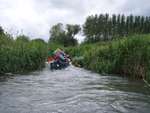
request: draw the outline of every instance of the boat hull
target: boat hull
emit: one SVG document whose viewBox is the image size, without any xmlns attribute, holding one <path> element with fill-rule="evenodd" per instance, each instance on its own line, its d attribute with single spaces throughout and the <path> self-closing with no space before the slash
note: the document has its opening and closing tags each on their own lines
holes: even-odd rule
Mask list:
<svg viewBox="0 0 150 113">
<path fill-rule="evenodd" d="M 65 68 L 69 66 L 69 62 L 68 61 L 64 62 L 58 61 L 54 61 L 49 63 L 50 70 L 57 70 Z"/>
</svg>

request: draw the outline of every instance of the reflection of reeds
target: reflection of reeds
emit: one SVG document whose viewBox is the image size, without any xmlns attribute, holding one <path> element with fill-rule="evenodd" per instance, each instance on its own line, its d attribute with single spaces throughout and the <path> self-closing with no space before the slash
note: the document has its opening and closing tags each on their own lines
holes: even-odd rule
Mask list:
<svg viewBox="0 0 150 113">
<path fill-rule="evenodd" d="M 41 39 L 29 40 L 29 38 L 25 36 L 20 36 L 15 40 L 9 35 L 5 34 L 1 34 L 0 37 L 0 73 L 13 72 L 22 72 L 34 70 L 44 66 L 44 64 L 46 56 L 47 48 L 47 44 L 42 40 Z"/>
<path fill-rule="evenodd" d="M 134 35 L 136 36 L 132 36 L 122 39 L 115 40 L 111 42 L 107 42 L 92 44 L 85 44 L 78 47 L 70 48 L 66 49 L 66 50 L 72 57 L 77 56 L 82 56 L 85 58 L 80 60 L 76 60 L 72 61 L 77 65 L 78 63 L 79 65 L 84 67 L 84 68 L 92 70 L 96 72 L 103 73 L 110 73 L 132 76 L 130 77 L 137 78 L 143 78 L 149 81 L 150 81 L 150 45 L 150 35 Z"/>
</svg>

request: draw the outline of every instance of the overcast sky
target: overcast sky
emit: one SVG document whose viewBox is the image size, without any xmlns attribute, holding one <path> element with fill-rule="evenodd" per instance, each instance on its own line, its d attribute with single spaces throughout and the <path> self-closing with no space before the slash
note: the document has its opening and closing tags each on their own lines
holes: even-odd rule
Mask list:
<svg viewBox="0 0 150 113">
<path fill-rule="evenodd" d="M 49 30 L 51 26 L 59 22 L 72 24 L 83 24 L 87 16 L 93 14 L 108 13 L 113 14 L 111 13 L 119 14 L 117 13 L 140 15 L 146 15 L 150 16 L 150 1 L 148 0 L 0 0 L 0 25 L 8 32 L 15 35 L 19 33 L 16 31 L 18 31 L 33 38 L 42 38 L 46 40 L 49 38 Z M 78 39 L 82 40 L 82 36 L 78 36 Z"/>
</svg>

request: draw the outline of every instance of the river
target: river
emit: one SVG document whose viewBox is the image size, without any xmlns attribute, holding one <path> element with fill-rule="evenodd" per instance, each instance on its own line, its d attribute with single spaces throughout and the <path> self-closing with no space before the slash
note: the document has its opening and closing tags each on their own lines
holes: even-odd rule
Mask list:
<svg viewBox="0 0 150 113">
<path fill-rule="evenodd" d="M 27 74 L 22 75 L 4 76 L 1 75 L 0 80 L 0 113 L 150 113 L 150 88 L 145 84 L 141 81 L 135 81 L 120 77 L 107 75 L 103 76 L 83 69 L 71 66 L 63 70 L 51 71 L 47 68 Z"/>
</svg>

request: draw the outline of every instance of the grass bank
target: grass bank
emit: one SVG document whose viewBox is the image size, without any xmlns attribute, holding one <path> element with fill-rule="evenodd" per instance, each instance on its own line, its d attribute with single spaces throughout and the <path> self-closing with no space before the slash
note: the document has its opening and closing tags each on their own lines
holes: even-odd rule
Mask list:
<svg viewBox="0 0 150 113">
<path fill-rule="evenodd" d="M 140 79 L 143 78 L 150 82 L 150 35 L 136 35 L 134 36 L 126 37 L 115 40 L 108 42 L 104 42 L 93 44 L 83 44 L 77 47 L 67 48 L 66 50 L 71 56 L 74 64 L 95 72 L 102 73 L 115 74 L 119 74 L 123 76 L 129 76 L 136 79 Z"/>
<path fill-rule="evenodd" d="M 45 60 L 47 53 L 47 44 L 42 40 L 41 39 L 29 40 L 29 38 L 25 36 L 20 36 L 15 39 L 8 34 L 0 34 L 0 73 L 9 73 L 7 72 L 15 73 L 26 72 L 38 69 L 43 67 L 45 62 Z"/>
</svg>

